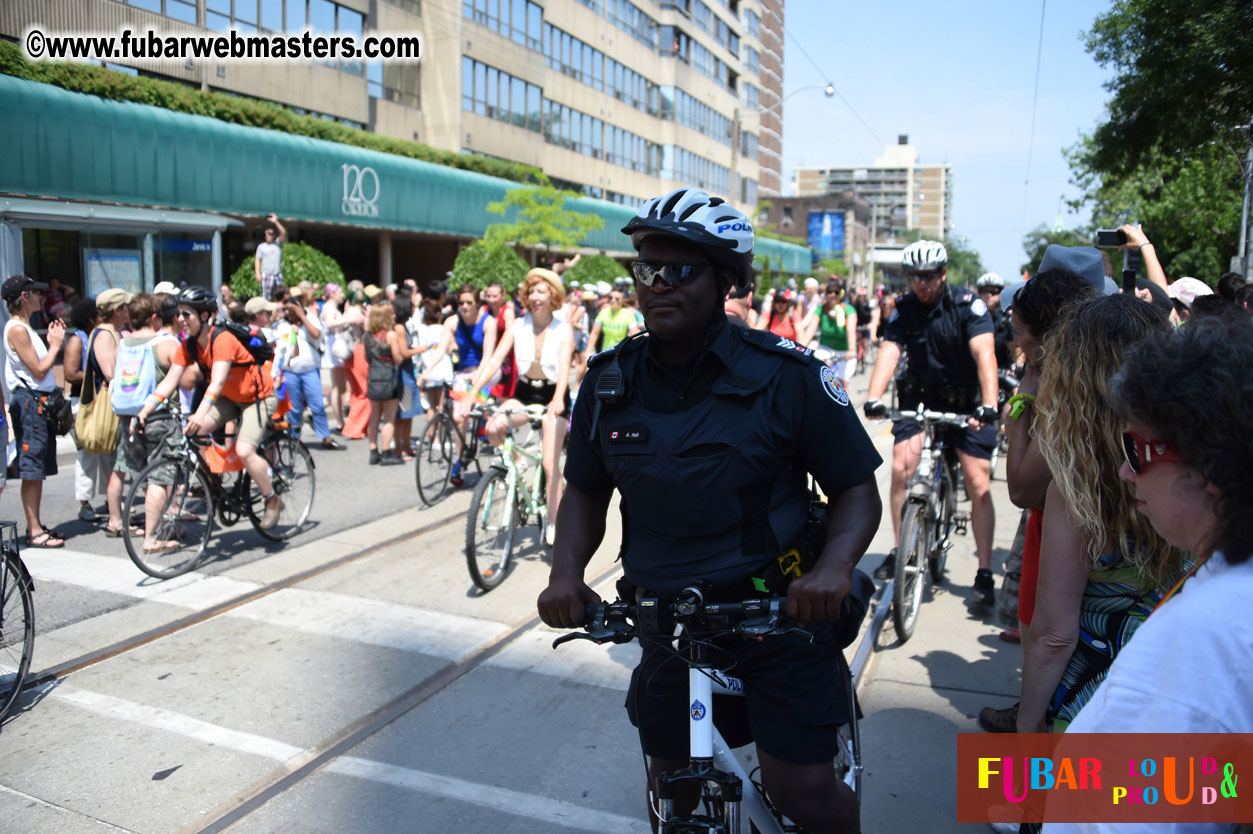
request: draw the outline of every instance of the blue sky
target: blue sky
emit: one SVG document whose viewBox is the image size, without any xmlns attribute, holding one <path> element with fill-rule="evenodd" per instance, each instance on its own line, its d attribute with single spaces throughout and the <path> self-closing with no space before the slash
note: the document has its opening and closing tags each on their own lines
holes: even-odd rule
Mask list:
<svg viewBox="0 0 1253 834">
<path fill-rule="evenodd" d="M 1108 95 L 1102 84 L 1111 76 L 1084 51 L 1081 35 L 1109 4 L 1074 0 L 1047 0 L 1034 143 L 1030 142 L 1032 99 L 1041 16 L 1041 0 L 926 2 L 919 0 L 857 4 L 827 0 L 786 0 L 784 96 L 804 86 L 830 80 L 871 129 L 866 128 L 838 97 L 827 99 L 820 89 L 803 90 L 785 101 L 783 150 L 785 194 L 794 167 L 870 164 L 901 133 L 908 133 L 922 163 L 949 163 L 954 170 L 953 231 L 969 238 L 989 270 L 1014 276 L 1025 259 L 1021 239 L 1035 225 L 1055 222 L 1062 196 L 1075 196 L 1061 150 L 1100 122 Z M 1062 216 L 1068 226 L 1088 221 L 1090 211 Z M 1034 147 L 1027 187 L 1028 149 Z M 799 42 L 818 67 L 796 47 Z"/>
</svg>

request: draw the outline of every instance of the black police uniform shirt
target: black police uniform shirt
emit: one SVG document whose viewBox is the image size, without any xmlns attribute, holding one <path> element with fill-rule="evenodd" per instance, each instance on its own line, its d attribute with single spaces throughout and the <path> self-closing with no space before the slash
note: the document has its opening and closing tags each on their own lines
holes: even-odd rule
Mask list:
<svg viewBox="0 0 1253 834">
<path fill-rule="evenodd" d="M 906 355 L 908 363 L 904 384 L 907 391 L 921 397 L 928 407 L 954 407 L 965 409 L 979 406 L 981 398 L 977 365 L 970 351 L 970 340 L 979 335 L 993 333 L 994 325 L 985 302 L 967 288 L 946 284 L 938 301 L 930 307 L 923 305 L 912 291 L 899 298 L 885 328 L 884 338 L 898 344 Z"/>
<path fill-rule="evenodd" d="M 809 512 L 806 473 L 812 473 L 826 495 L 833 496 L 870 478 L 882 461 L 834 374 L 804 347 L 769 333 L 723 323 L 708 348 L 698 355 L 688 373 L 679 374 L 657 361 L 644 335 L 622 343 L 618 358 L 626 387 L 622 403 L 602 402 L 593 437 L 597 380 L 611 362 L 611 353 L 596 357 L 582 383 L 572 417 L 565 476 L 569 484 L 592 495 L 604 496 L 615 488 L 620 491 L 623 537 L 620 553 L 626 577 L 637 586 L 658 592 L 676 591 L 700 579 L 717 586 L 739 583 L 800 538 Z"/>
<path fill-rule="evenodd" d="M 1012 365 L 1010 347 L 1014 339 L 1014 333 L 1012 325 L 1011 316 L 999 308 L 990 311 L 993 320 L 994 330 L 994 346 L 998 369 L 1008 369 Z"/>
</svg>

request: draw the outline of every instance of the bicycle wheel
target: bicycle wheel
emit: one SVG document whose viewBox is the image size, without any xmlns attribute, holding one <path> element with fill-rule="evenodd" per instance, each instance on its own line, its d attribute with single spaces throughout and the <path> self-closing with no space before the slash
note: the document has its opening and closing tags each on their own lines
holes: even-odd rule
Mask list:
<svg viewBox="0 0 1253 834">
<path fill-rule="evenodd" d="M 32 592 L 33 583 L 16 554 L 6 548 L 0 575 L 0 721 L 6 716 L 15 702 L 29 672 L 35 632 Z"/>
<path fill-rule="evenodd" d="M 466 554 L 470 575 L 475 584 L 486 592 L 498 586 L 505 578 L 509 569 L 518 520 L 516 509 L 508 498 L 508 474 L 501 469 L 493 467 L 477 484 L 471 502 L 467 519 Z"/>
<path fill-rule="evenodd" d="M 214 518 L 213 493 L 204 475 L 191 461 L 182 458 L 158 457 L 150 462 L 133 480 L 123 504 L 123 537 L 128 556 L 141 571 L 156 578 L 166 579 L 188 572 L 205 561 Z M 143 536 L 132 536 L 132 528 L 146 530 Z M 148 530 L 149 518 L 153 519 L 150 534 Z M 151 549 L 145 549 L 145 541 L 151 542 Z"/>
<path fill-rule="evenodd" d="M 277 525 L 268 529 L 262 529 L 261 524 L 265 502 L 258 487 L 244 471 L 240 476 L 247 479 L 247 512 L 254 529 L 264 537 L 273 541 L 285 541 L 301 532 L 311 513 L 315 492 L 314 464 L 308 449 L 297 439 L 285 434 L 274 434 L 260 451 L 269 463 L 274 491 L 282 500 L 282 507 Z"/>
<path fill-rule="evenodd" d="M 943 580 L 949 544 L 954 524 L 953 519 L 955 512 L 955 491 L 951 472 L 947 467 L 941 476 L 940 492 L 938 501 L 939 513 L 938 525 L 928 553 L 928 564 L 933 584 L 940 584 Z"/>
<path fill-rule="evenodd" d="M 911 637 L 915 627 L 925 585 L 925 561 L 930 537 L 930 525 L 925 516 L 925 504 L 910 501 L 904 508 L 897 551 L 893 609 L 894 626 L 900 642 L 904 643 Z"/>
<path fill-rule="evenodd" d="M 423 504 L 430 506 L 440 500 L 447 492 L 453 463 L 456 458 L 455 429 L 450 419 L 440 413 L 424 429 L 415 464 L 415 476 L 418 493 Z"/>
</svg>

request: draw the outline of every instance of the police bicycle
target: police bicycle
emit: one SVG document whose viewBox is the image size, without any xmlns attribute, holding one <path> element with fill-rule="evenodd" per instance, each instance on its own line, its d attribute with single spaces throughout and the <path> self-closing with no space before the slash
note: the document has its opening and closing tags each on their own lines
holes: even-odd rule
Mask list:
<svg viewBox="0 0 1253 834">
<path fill-rule="evenodd" d="M 458 428 L 454 418 L 454 404 L 452 383 L 444 382 L 443 387 L 444 392 L 440 409 L 424 428 L 415 464 L 415 478 L 419 496 L 424 505 L 430 506 L 442 499 L 447 492 L 451 482 L 453 463 L 459 460 L 464 473 L 471 465 L 481 474 L 478 458 L 481 440 L 479 435 L 484 423 L 480 410 L 472 410 L 467 418 L 465 434 Z"/>
<path fill-rule="evenodd" d="M 893 597 L 893 623 L 899 640 L 903 643 L 913 635 L 929 573 L 931 582 L 938 584 L 942 581 L 952 534 L 967 534 L 970 516 L 967 512 L 957 510 L 961 472 L 955 446 L 948 444 L 946 436 L 948 430 L 966 428 L 971 416 L 926 410 L 920 403 L 915 411 L 890 410 L 888 416 L 892 421 L 913 420 L 922 426 L 922 448 L 914 474 L 907 482 L 897 545 Z"/>
<path fill-rule="evenodd" d="M 260 526 L 266 506 L 260 491 L 234 453 L 234 445 L 223 449 L 210 437 L 179 434 L 168 441 L 133 480 L 123 506 L 123 533 L 127 553 L 138 568 L 148 575 L 165 580 L 193 570 L 206 560 L 215 517 L 222 526 L 231 527 L 246 516 L 257 533 L 274 542 L 288 540 L 303 530 L 309 518 L 315 494 L 314 462 L 305 445 L 291 434 L 287 422 L 276 414 L 266 427 L 256 452 L 268 463 L 273 490 L 283 501 L 278 523 L 269 529 Z M 152 537 L 158 546 L 146 549 L 144 531 L 149 518 L 155 519 Z"/>
<path fill-rule="evenodd" d="M 1020 384 L 1019 374 L 1015 372 L 1016 368 L 998 369 L 998 413 L 1002 412 L 1010 397 L 1016 390 Z M 1001 457 L 1007 453 L 1008 446 L 1005 422 L 999 421 L 997 428 L 997 442 L 993 448 L 990 463 L 990 479 L 995 479 L 997 466 Z"/>
<path fill-rule="evenodd" d="M 0 548 L 3 552 L 0 562 L 0 721 L 12 709 L 29 673 L 35 633 L 33 597 L 34 585 L 30 574 L 20 557 L 17 527 L 15 522 L 0 522 Z"/>
<path fill-rule="evenodd" d="M 773 807 L 761 784 L 750 775 L 728 746 L 714 723 L 714 695 L 744 696 L 744 682 L 719 669 L 710 639 L 730 635 L 756 641 L 791 632 L 807 633 L 784 618 L 785 597 L 758 598 L 729 603 L 705 602 L 703 585 L 696 585 L 668 598 L 644 597 L 633 603 L 621 601 L 585 604 L 585 629 L 555 638 L 553 648 L 576 639 L 619 644 L 636 640 L 666 645 L 674 640 L 677 625 L 681 649 L 670 650 L 689 667 L 689 698 L 690 758 L 688 768 L 659 774 L 649 793 L 661 834 L 740 834 L 741 812 L 747 812 L 751 830 L 760 834 L 787 834 L 801 831 Z M 836 777 L 852 790 L 860 803 L 863 767 L 857 717 L 855 682 L 842 651 L 835 652 L 850 719 L 839 731 L 835 767 Z M 677 795 L 684 785 L 696 785 L 701 793 L 697 807 L 690 815 L 675 814 Z M 843 611 L 849 621 L 843 624 L 854 636 L 860 623 L 846 603 Z M 870 579 L 862 575 L 865 585 L 874 586 Z"/>
<path fill-rule="evenodd" d="M 544 405 L 534 404 L 519 410 L 505 410 L 493 405 L 477 406 L 470 414 L 485 423 L 493 414 L 508 415 L 505 441 L 496 452 L 497 459 L 476 486 L 471 501 L 467 521 L 465 554 L 472 581 L 485 593 L 503 583 L 512 565 L 514 552 L 519 542 L 519 528 L 533 521 L 537 527 L 540 542 L 546 542 L 548 519 L 546 500 L 547 482 L 543 467 L 542 448 L 537 439 L 546 409 Z M 511 417 L 516 414 L 525 414 L 533 442 L 519 442 L 515 436 L 521 427 L 515 427 Z"/>
</svg>

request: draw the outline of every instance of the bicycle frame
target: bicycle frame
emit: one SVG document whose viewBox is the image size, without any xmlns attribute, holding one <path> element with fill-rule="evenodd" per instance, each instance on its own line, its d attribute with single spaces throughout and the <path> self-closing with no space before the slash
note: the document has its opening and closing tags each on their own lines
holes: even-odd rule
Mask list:
<svg viewBox="0 0 1253 834">
<path fill-rule="evenodd" d="M 502 468 L 506 473 L 505 515 L 503 520 L 506 526 L 511 522 L 519 491 L 524 503 L 524 510 L 528 515 L 546 512 L 545 497 L 542 490 L 543 467 L 542 452 L 537 454 L 534 450 L 516 443 L 514 439 L 514 427 L 511 420 L 507 428 L 506 437 L 499 450 L 500 462 L 492 465 L 498 468 Z M 529 461 L 534 468 L 532 483 L 528 484 L 515 460 L 515 453 Z M 490 516 L 490 500 L 483 508 L 483 521 Z"/>
</svg>

